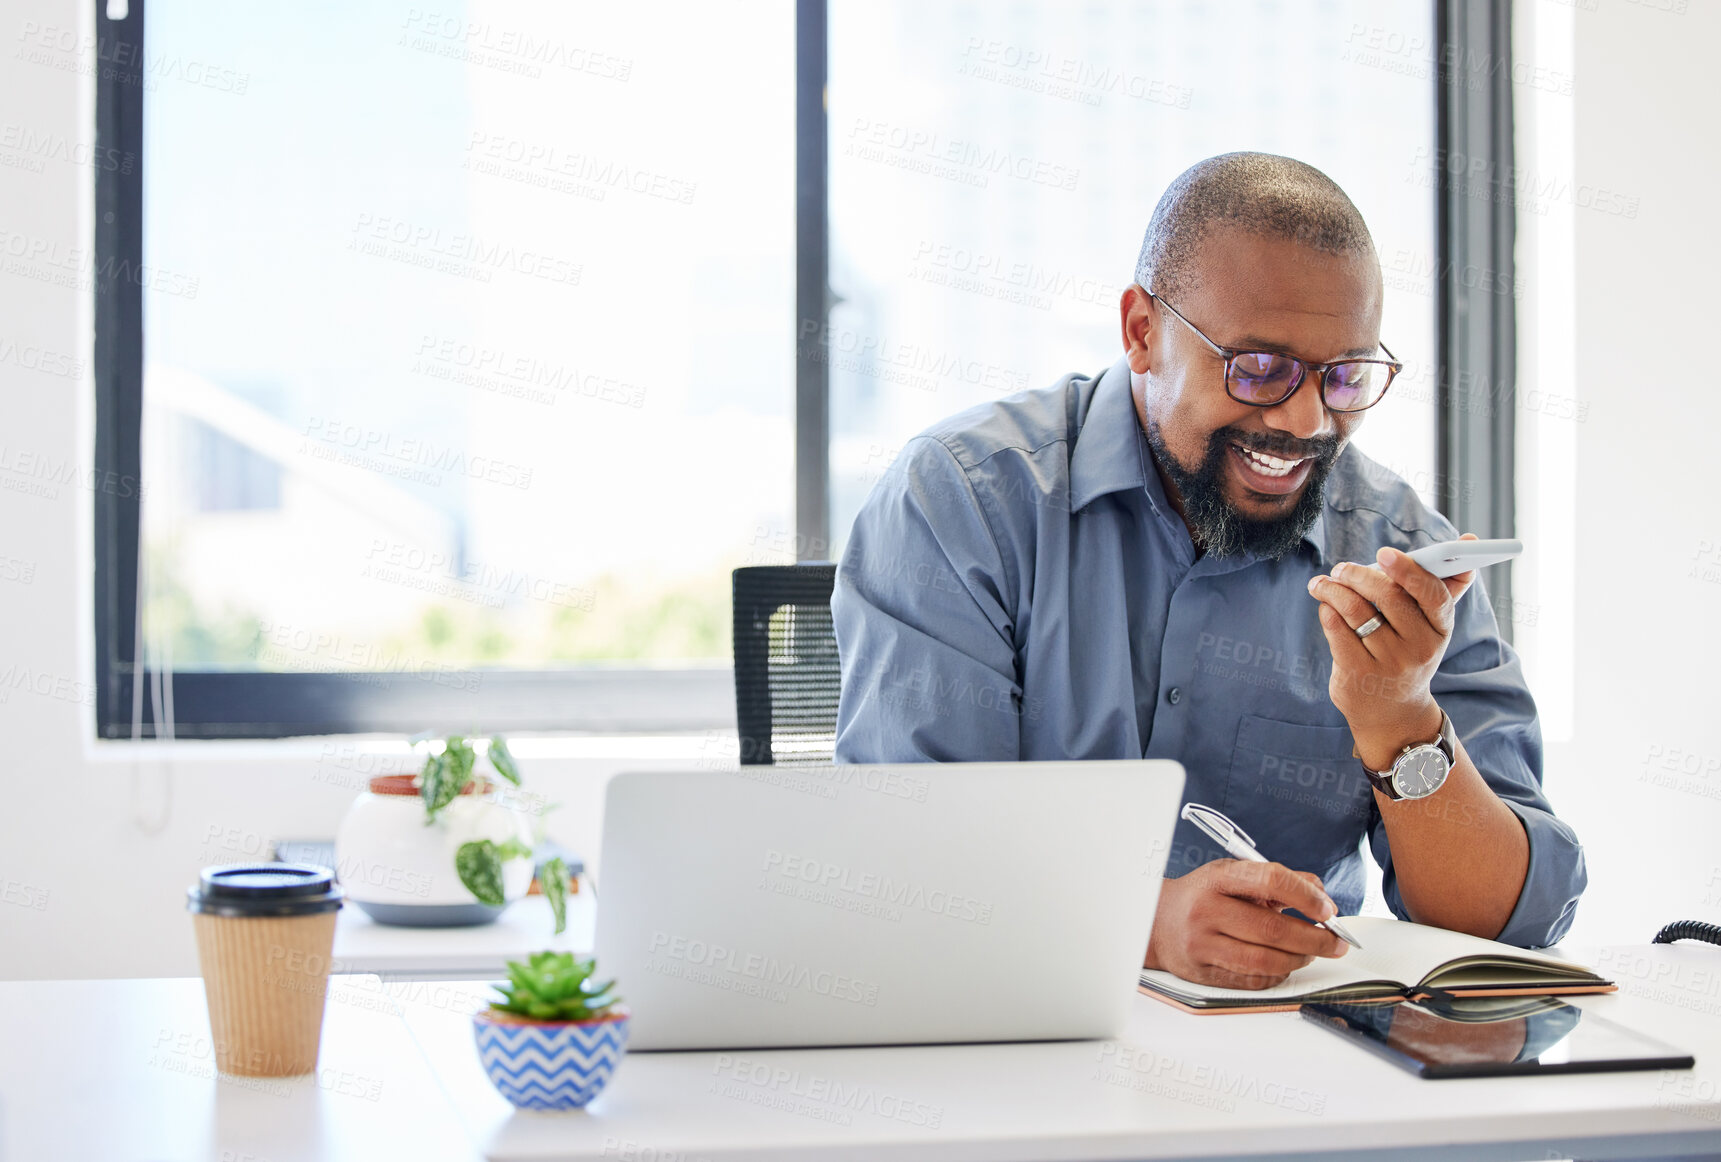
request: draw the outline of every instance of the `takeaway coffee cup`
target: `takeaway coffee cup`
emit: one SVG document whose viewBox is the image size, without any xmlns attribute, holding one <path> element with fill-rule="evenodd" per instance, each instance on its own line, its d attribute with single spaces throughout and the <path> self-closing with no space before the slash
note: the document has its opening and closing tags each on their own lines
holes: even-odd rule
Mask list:
<svg viewBox="0 0 1721 1162">
<path fill-rule="evenodd" d="M 336 915 L 344 896 L 330 869 L 311 865 L 271 863 L 216 866 L 202 869 L 199 883 L 188 890 L 218 1070 L 246 1076 L 289 1076 L 312 1072 L 316 1066 Z"/>
</svg>

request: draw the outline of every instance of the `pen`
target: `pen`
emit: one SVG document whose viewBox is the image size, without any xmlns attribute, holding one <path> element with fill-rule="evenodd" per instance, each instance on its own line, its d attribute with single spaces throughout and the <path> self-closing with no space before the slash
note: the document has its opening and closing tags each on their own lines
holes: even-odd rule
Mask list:
<svg viewBox="0 0 1721 1162">
<path fill-rule="evenodd" d="M 1195 825 L 1235 858 L 1255 862 L 1269 862 L 1256 848 L 1246 832 L 1221 812 L 1201 804 L 1191 802 L 1182 807 L 1181 816 Z M 1363 946 L 1339 924 L 1335 918 L 1322 922 L 1314 922 L 1315 926 L 1324 928 L 1359 950 Z"/>
</svg>

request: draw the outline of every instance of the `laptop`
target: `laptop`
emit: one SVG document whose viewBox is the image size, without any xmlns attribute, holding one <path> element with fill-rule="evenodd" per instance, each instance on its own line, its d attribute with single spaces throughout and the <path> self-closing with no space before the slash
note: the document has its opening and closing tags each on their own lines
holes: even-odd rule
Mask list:
<svg viewBox="0 0 1721 1162">
<path fill-rule="evenodd" d="M 629 1050 L 722 1049 L 1106 1038 L 1118 1034 L 1133 1003 L 1185 779 L 1177 762 L 1155 761 L 810 766 L 745 766 L 735 770 L 624 773 L 609 783 L 599 868 L 595 948 L 602 977 L 614 977 L 633 1015 Z"/>
</svg>

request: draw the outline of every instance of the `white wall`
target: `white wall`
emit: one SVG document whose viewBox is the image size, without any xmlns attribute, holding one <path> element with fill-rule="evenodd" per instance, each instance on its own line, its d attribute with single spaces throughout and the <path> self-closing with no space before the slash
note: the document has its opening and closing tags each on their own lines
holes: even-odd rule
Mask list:
<svg viewBox="0 0 1721 1162">
<path fill-rule="evenodd" d="M 1592 881 L 1576 934 L 1592 940 L 1647 940 L 1662 922 L 1683 917 L 1721 922 L 1721 675 L 1721 506 L 1716 503 L 1721 441 L 1721 389 L 1711 355 L 1721 303 L 1721 237 L 1713 208 L 1721 179 L 1712 56 L 1721 35 L 1721 6 L 1699 0 L 1600 0 L 1596 11 L 1575 11 L 1575 189 L 1606 190 L 1619 213 L 1575 207 L 1575 394 L 1590 407 L 1577 429 L 1573 503 L 1576 513 L 1574 732 L 1571 742 L 1551 748 L 1549 781 L 1556 802 L 1586 840 Z M 1636 545 L 1629 562 L 1611 558 L 1607 544 Z"/>
<path fill-rule="evenodd" d="M 125 921 L 154 865 L 148 848 L 125 826 L 124 776 L 86 761 L 81 740 L 89 733 L 87 647 L 89 491 L 77 483 L 48 483 L 33 473 L 44 459 L 52 476 L 66 463 L 87 464 L 84 403 L 90 392 L 89 316 L 84 293 L 49 282 L 53 262 L 76 264 L 78 248 L 87 246 L 91 168 L 65 156 L 90 139 L 91 91 L 87 79 L 43 65 L 11 60 L 0 74 L 0 149 L 10 164 L 0 167 L 0 431 L 0 556 L 0 700 L 0 735 L 8 751 L 0 808 L 0 976 L 121 975 L 150 960 L 147 946 L 164 943 L 160 935 Z M 9 57 L 34 35 L 77 38 L 84 4 L 31 1 L 8 10 L 3 29 Z M 111 897 L 101 898 L 88 886 L 106 880 L 116 885 Z M 33 158 L 24 138 L 43 144 L 49 156 Z M 45 496 L 19 491 L 35 484 L 52 494 Z"/>
<path fill-rule="evenodd" d="M 1593 880 L 1574 935 L 1588 941 L 1642 941 L 1669 918 L 1721 918 L 1721 736 L 1715 656 L 1721 644 L 1721 509 L 1714 502 L 1721 422 L 1711 354 L 1721 248 L 1711 203 L 1721 180 L 1707 57 L 1721 37 L 1721 8 L 1692 2 L 1684 15 L 1619 0 L 1600 0 L 1596 11 L 1574 10 L 1576 183 L 1638 198 L 1636 217 L 1574 207 L 1576 278 L 1576 396 L 1590 406 L 1577 428 L 1574 737 L 1549 748 L 1549 792 L 1586 841 Z M 86 78 L 11 57 L 31 28 L 81 34 L 89 5 L 66 0 L 21 0 L 0 25 L 9 62 L 0 72 L 0 155 L 31 158 L 22 136 L 51 145 L 38 171 L 0 164 L 0 680 L 0 729 L 8 770 L 0 797 L 0 978 L 189 974 L 196 970 L 181 895 L 200 865 L 267 838 L 331 834 L 351 794 L 353 770 L 316 740 L 286 744 L 185 744 L 133 771 L 127 749 L 92 742 L 89 488 L 76 482 L 48 484 L 51 497 L 18 491 L 66 463 L 89 466 L 90 322 L 85 292 L 45 282 L 43 262 L 19 262 L 21 248 L 60 258 L 89 245 L 91 171 L 66 146 L 89 139 L 93 103 Z M 589 741 L 547 758 L 522 745 L 533 785 L 565 804 L 551 824 L 557 837 L 594 856 L 602 784 L 615 769 L 699 753 L 700 742 Z M 1670 786 L 1641 780 L 1656 756 L 1695 756 L 1696 774 L 1663 771 Z M 1643 546 L 1628 563 L 1598 549 L 1610 537 Z"/>
</svg>

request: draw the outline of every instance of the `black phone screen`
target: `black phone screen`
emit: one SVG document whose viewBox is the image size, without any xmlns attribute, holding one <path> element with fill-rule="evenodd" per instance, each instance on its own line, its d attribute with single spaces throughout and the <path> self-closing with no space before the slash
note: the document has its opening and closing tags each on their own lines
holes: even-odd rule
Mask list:
<svg viewBox="0 0 1721 1162">
<path fill-rule="evenodd" d="M 1299 1011 L 1306 1018 L 1425 1078 L 1467 1077 L 1546 1073 L 1691 1068 L 1693 1056 L 1628 1028 L 1552 998 L 1465 998 L 1439 1002 L 1380 1004 L 1306 1004 Z"/>
</svg>

